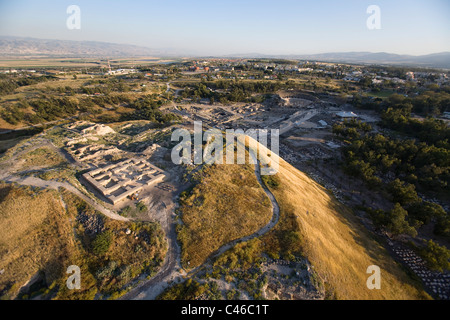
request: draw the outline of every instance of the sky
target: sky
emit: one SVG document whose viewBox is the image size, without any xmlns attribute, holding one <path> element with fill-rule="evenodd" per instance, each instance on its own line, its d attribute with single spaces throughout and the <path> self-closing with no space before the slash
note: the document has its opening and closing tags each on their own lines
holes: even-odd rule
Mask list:
<svg viewBox="0 0 450 320">
<path fill-rule="evenodd" d="M 69 0 L 0 0 L 0 36 L 15 36 L 47 39 L 97 41 L 139 45 L 155 49 L 169 49 L 181 54 L 204 55 L 219 55 L 252 53 L 273 54 L 309 54 L 333 52 L 368 51 L 418 55 L 450 51 L 450 0 L 318 0 L 314 1 L 292 0 L 208 0 L 126 0 Z M 66 22 L 70 15 L 66 12 L 69 5 L 77 5 L 80 9 L 80 29 L 68 29 Z M 368 29 L 366 21 L 372 15 L 366 11 L 371 4 L 380 7 L 380 29 Z"/>
</svg>

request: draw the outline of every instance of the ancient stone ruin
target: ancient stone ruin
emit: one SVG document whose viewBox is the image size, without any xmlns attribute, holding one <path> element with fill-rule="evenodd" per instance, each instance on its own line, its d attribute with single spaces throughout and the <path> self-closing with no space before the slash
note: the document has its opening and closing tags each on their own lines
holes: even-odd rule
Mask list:
<svg viewBox="0 0 450 320">
<path fill-rule="evenodd" d="M 150 163 L 144 159 L 134 158 L 107 166 L 102 168 L 98 168 L 84 174 L 83 177 L 88 182 L 114 205 L 139 191 L 143 188 L 161 182 L 168 174 Z"/>
</svg>

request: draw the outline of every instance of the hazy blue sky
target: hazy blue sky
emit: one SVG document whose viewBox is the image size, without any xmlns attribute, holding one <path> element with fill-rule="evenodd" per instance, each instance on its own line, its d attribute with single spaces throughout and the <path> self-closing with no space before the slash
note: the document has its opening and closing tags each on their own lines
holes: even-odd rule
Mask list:
<svg viewBox="0 0 450 320">
<path fill-rule="evenodd" d="M 130 0 L 88 0 L 84 1 L 48 0 L 33 1 L 17 0 L 0 0 L 0 35 L 23 36 L 51 39 L 80 40 L 91 40 L 141 45 L 152 48 L 172 48 L 185 53 L 211 55 L 238 53 L 299 54 L 352 51 L 388 52 L 414 55 L 450 51 L 450 0 L 321 0 L 312 1 L 292 0 L 229 0 L 225 1 L 183 0 L 136 1 Z M 67 15 L 66 10 L 73 3 L 81 8 L 81 30 L 69 30 L 66 26 Z M 369 30 L 366 26 L 366 21 L 369 16 L 366 12 L 367 7 L 373 4 L 381 8 L 381 30 Z"/>
</svg>

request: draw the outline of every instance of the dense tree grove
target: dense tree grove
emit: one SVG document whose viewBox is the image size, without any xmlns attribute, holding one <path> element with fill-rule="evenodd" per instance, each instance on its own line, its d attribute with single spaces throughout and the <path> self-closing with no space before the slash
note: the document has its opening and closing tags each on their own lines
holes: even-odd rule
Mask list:
<svg viewBox="0 0 450 320">
<path fill-rule="evenodd" d="M 171 113 L 162 113 L 159 109 L 163 102 L 163 100 L 158 99 L 157 95 L 149 95 L 134 101 L 127 95 L 123 94 L 117 94 L 113 95 L 100 95 L 89 97 L 76 98 L 71 96 L 59 97 L 44 95 L 37 99 L 29 100 L 22 100 L 14 104 L 6 105 L 0 112 L 0 116 L 6 121 L 11 124 L 16 124 L 23 121 L 33 124 L 43 123 L 84 113 L 97 114 L 103 111 L 97 107 L 105 108 L 109 106 L 115 106 L 123 104 L 130 108 L 135 109 L 133 112 L 123 114 L 120 119 L 123 120 L 138 120 L 143 119 L 163 123 L 179 120 L 179 116 Z M 32 109 L 35 113 L 26 113 L 25 109 Z"/>
<path fill-rule="evenodd" d="M 410 139 L 395 139 L 386 134 L 371 133 L 371 126 L 356 119 L 333 125 L 333 132 L 349 143 L 343 148 L 344 168 L 348 174 L 362 178 L 371 188 L 381 190 L 387 193 L 391 201 L 396 204 L 392 212 L 371 211 L 375 223 L 386 228 L 395 234 L 403 233 L 415 235 L 415 228 L 436 219 L 435 233 L 448 236 L 450 221 L 445 211 L 439 205 L 421 200 L 417 193 L 419 191 L 424 194 L 433 195 L 450 194 L 450 151 L 447 144 L 440 140 L 435 142 L 434 137 L 422 139 L 427 142 Z M 426 144 L 434 142 L 437 144 Z"/>
<path fill-rule="evenodd" d="M 450 111 L 450 86 L 436 87 L 438 88 L 432 87 L 422 92 L 409 95 L 395 94 L 391 94 L 388 99 L 383 100 L 378 98 L 376 99 L 364 98 L 356 94 L 353 100 L 353 105 L 359 108 L 376 110 L 377 111 L 385 111 L 389 108 L 401 111 L 402 115 L 406 117 L 413 113 L 424 116 L 434 116 L 439 115 L 446 111 Z"/>
<path fill-rule="evenodd" d="M 160 123 L 167 123 L 180 120 L 179 116 L 173 113 L 164 113 L 159 110 L 164 101 L 155 99 L 150 96 L 143 98 L 139 98 L 128 106 L 136 110 L 134 112 L 123 115 L 122 120 L 138 120 L 142 119 Z"/>
<path fill-rule="evenodd" d="M 405 114 L 403 110 L 389 108 L 382 113 L 382 120 L 381 125 L 385 127 L 402 133 L 420 140 L 430 145 L 435 145 L 449 149 L 450 147 L 449 143 L 450 139 L 450 130 L 447 126 L 444 121 L 438 119 L 430 118 L 419 120 L 411 118 L 409 114 Z"/>
<path fill-rule="evenodd" d="M 217 81 L 205 81 L 194 85 L 187 83 L 177 83 L 177 85 L 185 88 L 181 95 L 184 98 L 191 98 L 196 99 L 207 98 L 224 103 L 229 102 L 255 102 L 256 97 L 253 95 L 263 95 L 270 94 L 277 91 L 277 90 L 290 88 L 294 86 L 294 82 L 290 81 L 283 82 L 279 81 L 256 81 L 250 82 L 227 80 L 221 80 Z"/>
<path fill-rule="evenodd" d="M 117 78 L 110 78 L 112 79 L 98 80 L 92 80 L 88 81 L 82 86 L 80 88 L 77 92 L 91 95 L 98 94 L 102 94 L 107 95 L 113 92 L 117 92 L 124 93 L 129 92 L 135 87 L 139 87 L 139 84 L 124 81 L 123 79 Z"/>
<path fill-rule="evenodd" d="M 16 78 L 9 76 L 4 75 L 0 75 L 0 95 L 4 95 L 8 94 L 13 93 L 15 89 L 20 88 L 18 87 L 26 86 L 38 83 L 57 79 L 56 77 L 50 76 L 34 76 Z"/>
<path fill-rule="evenodd" d="M 78 112 L 84 112 L 88 111 L 88 106 L 80 103 L 78 99 L 69 97 L 64 97 L 60 98 L 43 95 L 40 98 L 28 101 L 24 100 L 12 105 L 6 105 L 4 109 L 2 109 L 0 114 L 4 120 L 12 124 L 17 124 L 18 122 L 25 121 L 34 124 L 51 121 L 75 115 Z M 26 113 L 23 110 L 27 109 L 30 108 L 34 111 L 34 114 Z"/>
</svg>

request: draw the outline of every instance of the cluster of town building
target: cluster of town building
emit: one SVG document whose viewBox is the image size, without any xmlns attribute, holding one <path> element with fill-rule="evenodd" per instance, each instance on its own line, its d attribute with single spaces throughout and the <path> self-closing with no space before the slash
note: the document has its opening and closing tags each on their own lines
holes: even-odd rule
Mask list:
<svg viewBox="0 0 450 320">
<path fill-rule="evenodd" d="M 402 84 L 408 81 L 415 82 L 419 81 L 424 82 L 430 81 L 436 83 L 441 84 L 449 82 L 448 74 L 444 72 L 428 71 L 407 71 L 402 75 L 394 76 L 390 75 L 385 71 L 373 72 L 362 66 L 339 63 L 300 61 L 292 61 L 292 63 L 283 63 L 267 62 L 244 59 L 207 59 L 203 60 L 195 60 L 184 64 L 180 64 L 179 69 L 182 73 L 208 75 L 214 79 L 229 78 L 233 72 L 233 76 L 242 79 L 256 79 L 254 71 L 260 71 L 264 72 L 263 79 L 277 79 L 278 75 L 286 73 L 293 74 L 311 74 L 333 78 L 342 79 L 346 81 L 359 81 L 365 78 L 370 78 L 375 86 L 388 82 L 396 84 Z M 127 68 L 112 69 L 109 63 L 103 75 L 126 75 L 141 72 L 139 69 Z M 0 73 L 18 73 L 47 75 L 52 74 L 52 75 L 64 73 L 60 71 L 51 71 L 23 70 L 9 69 L 7 70 L 0 70 Z M 156 68 L 150 72 L 148 70 L 143 72 L 146 77 L 150 77 L 167 78 L 165 69 Z"/>
</svg>

